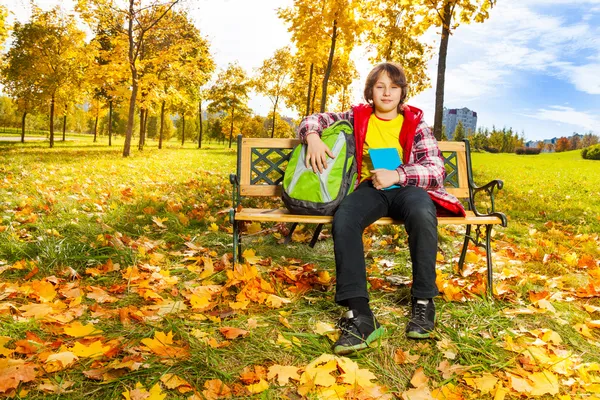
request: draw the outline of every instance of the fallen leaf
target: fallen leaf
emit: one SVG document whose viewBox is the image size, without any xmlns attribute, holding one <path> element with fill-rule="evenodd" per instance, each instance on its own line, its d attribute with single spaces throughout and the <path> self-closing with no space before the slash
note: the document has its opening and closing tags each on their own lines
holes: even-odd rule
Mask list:
<svg viewBox="0 0 600 400">
<path fill-rule="evenodd" d="M 300 380 L 300 375 L 298 374 L 299 368 L 294 366 L 272 365 L 274 366 L 269 367 L 267 378 L 272 379 L 276 377 L 279 385 L 284 386 L 288 384 L 290 379 L 298 381 Z"/>
<path fill-rule="evenodd" d="M 410 381 L 411 384 L 416 388 L 426 385 L 429 380 L 430 379 L 426 376 L 422 367 L 419 367 L 415 372 L 412 377 Z"/>
<path fill-rule="evenodd" d="M 207 380 L 204 384 L 205 390 L 201 392 L 207 400 L 214 400 L 222 398 L 231 398 L 231 389 L 220 380 L 218 379 L 214 379 L 212 380 Z"/>
<path fill-rule="evenodd" d="M 64 333 L 72 337 L 84 337 L 89 335 L 102 333 L 102 331 L 97 328 L 92 324 L 83 325 L 80 321 L 75 321 L 70 324 L 64 327 Z"/>
<path fill-rule="evenodd" d="M 219 329 L 220 332 L 225 338 L 230 340 L 235 339 L 239 337 L 243 337 L 247 336 L 249 332 L 245 330 L 239 328 L 229 327 L 223 327 Z"/>
<path fill-rule="evenodd" d="M 0 393 L 4 393 L 12 389 L 16 389 L 21 382 L 29 382 L 35 379 L 36 375 L 36 368 L 34 364 L 17 361 L 16 362 L 9 359 L 0 359 Z"/>
<path fill-rule="evenodd" d="M 248 385 L 247 387 L 248 391 L 252 394 L 255 394 L 260 393 L 268 389 L 270 387 L 269 386 L 268 382 L 262 379 L 258 382 L 259 383 Z"/>
<path fill-rule="evenodd" d="M 97 340 L 88 345 L 85 345 L 77 341 L 74 346 L 70 349 L 73 354 L 79 357 L 89 358 L 93 358 L 101 356 L 110 349 L 110 346 L 104 346 L 100 340 Z"/>
</svg>

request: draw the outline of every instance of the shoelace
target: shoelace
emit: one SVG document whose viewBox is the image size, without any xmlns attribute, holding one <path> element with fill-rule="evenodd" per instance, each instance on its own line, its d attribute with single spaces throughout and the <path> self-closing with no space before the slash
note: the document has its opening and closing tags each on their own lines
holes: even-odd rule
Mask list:
<svg viewBox="0 0 600 400">
<path fill-rule="evenodd" d="M 346 317 L 342 318 L 336 323 L 336 327 L 343 331 L 350 331 L 352 326 L 356 324 L 354 324 L 354 319 L 352 318 L 344 318 Z"/>
<path fill-rule="evenodd" d="M 419 321 L 426 321 L 426 313 L 428 304 L 423 304 L 417 303 L 415 304 L 414 313 L 414 318 Z"/>
</svg>

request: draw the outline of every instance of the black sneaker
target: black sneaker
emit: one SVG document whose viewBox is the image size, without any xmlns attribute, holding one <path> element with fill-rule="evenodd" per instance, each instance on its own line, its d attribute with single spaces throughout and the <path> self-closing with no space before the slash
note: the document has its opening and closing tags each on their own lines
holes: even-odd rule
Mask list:
<svg viewBox="0 0 600 400">
<path fill-rule="evenodd" d="M 374 316 L 368 316 L 359 314 L 354 310 L 350 310 L 338 321 L 337 326 L 341 331 L 341 337 L 333 344 L 333 352 L 338 355 L 347 355 L 364 349 L 370 347 L 372 343 L 377 341 L 377 339 L 381 338 L 385 330 L 377 321 Z"/>
<path fill-rule="evenodd" d="M 406 332 L 407 337 L 414 339 L 427 339 L 431 337 L 435 323 L 435 305 L 433 299 L 417 299 L 413 297 L 412 300 L 412 309 L 410 321 L 407 323 Z"/>
</svg>

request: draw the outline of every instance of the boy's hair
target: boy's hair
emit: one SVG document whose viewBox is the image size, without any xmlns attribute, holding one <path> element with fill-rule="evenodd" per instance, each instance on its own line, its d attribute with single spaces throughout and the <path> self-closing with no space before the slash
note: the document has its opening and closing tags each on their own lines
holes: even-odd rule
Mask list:
<svg viewBox="0 0 600 400">
<path fill-rule="evenodd" d="M 406 76 L 403 69 L 400 64 L 391 62 L 385 62 L 377 65 L 373 68 L 367 77 L 364 92 L 364 97 L 367 102 L 372 103 L 373 99 L 373 89 L 381 73 L 385 71 L 392 81 L 400 87 L 402 92 L 399 105 L 398 107 L 400 112 L 402 110 L 402 106 L 407 97 L 408 87 Z"/>
</svg>

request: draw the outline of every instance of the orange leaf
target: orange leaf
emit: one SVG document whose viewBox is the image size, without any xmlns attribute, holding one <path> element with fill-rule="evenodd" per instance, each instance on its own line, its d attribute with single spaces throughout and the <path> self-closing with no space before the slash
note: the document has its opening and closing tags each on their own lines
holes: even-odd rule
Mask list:
<svg viewBox="0 0 600 400">
<path fill-rule="evenodd" d="M 36 378 L 35 364 L 23 363 L 20 361 L 16 361 L 4 359 L 0 359 L 0 393 L 4 393 L 11 389 L 16 389 L 21 382 L 30 382 Z"/>
<path fill-rule="evenodd" d="M 211 380 L 207 380 L 204 384 L 205 389 L 202 393 L 207 400 L 212 400 L 222 398 L 227 398 L 231 397 L 231 389 L 220 380 L 218 379 Z"/>
<path fill-rule="evenodd" d="M 223 327 L 218 330 L 222 333 L 225 338 L 230 340 L 235 339 L 239 337 L 243 337 L 247 336 L 248 332 L 248 331 L 239 328 L 231 327 Z"/>
<path fill-rule="evenodd" d="M 410 381 L 410 383 L 416 388 L 418 388 L 427 384 L 429 378 L 426 376 L 422 367 L 418 367 Z"/>
</svg>

